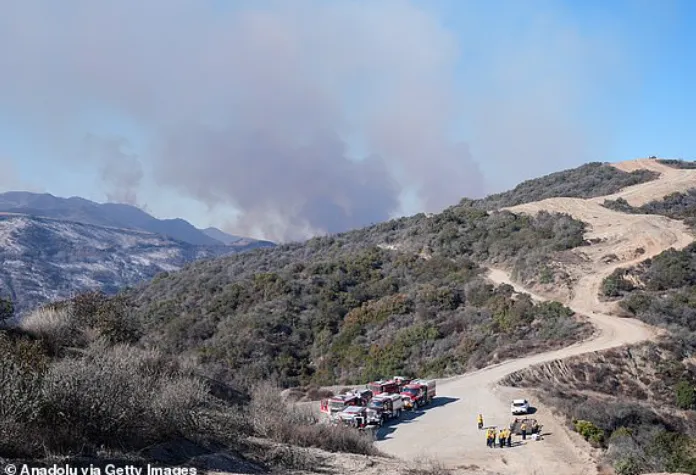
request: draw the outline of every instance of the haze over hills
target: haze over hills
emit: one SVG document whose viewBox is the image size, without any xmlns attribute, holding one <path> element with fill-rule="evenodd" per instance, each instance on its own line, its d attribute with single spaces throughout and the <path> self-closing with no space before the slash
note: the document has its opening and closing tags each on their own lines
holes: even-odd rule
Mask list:
<svg viewBox="0 0 696 475">
<path fill-rule="evenodd" d="M 141 230 L 163 235 L 190 244 L 211 246 L 232 245 L 246 249 L 255 247 L 273 245 L 269 241 L 265 241 L 230 235 L 214 228 L 203 230 L 197 228 L 190 223 L 180 218 L 170 219 L 158 219 L 135 206 L 117 203 L 97 203 L 80 197 L 62 198 L 46 193 L 41 194 L 21 191 L 0 193 L 0 212 L 16 213 L 67 220 L 81 223 L 120 228 Z"/>
</svg>

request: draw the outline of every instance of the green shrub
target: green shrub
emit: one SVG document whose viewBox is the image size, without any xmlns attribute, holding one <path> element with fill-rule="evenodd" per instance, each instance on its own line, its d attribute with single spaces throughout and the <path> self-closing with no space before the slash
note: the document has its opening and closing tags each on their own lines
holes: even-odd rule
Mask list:
<svg viewBox="0 0 696 475">
<path fill-rule="evenodd" d="M 681 169 L 696 169 L 696 161 L 688 161 L 677 159 L 657 159 L 658 162 L 671 167 Z"/>
<path fill-rule="evenodd" d="M 643 463 L 635 457 L 627 457 L 619 460 L 614 463 L 614 469 L 617 475 L 639 475 L 644 473 L 645 468 Z"/>
<path fill-rule="evenodd" d="M 623 437 L 630 437 L 633 435 L 633 431 L 631 428 L 625 427 L 620 427 L 618 428 L 612 432 L 611 437 L 612 440 Z"/>
<path fill-rule="evenodd" d="M 693 385 L 687 381 L 681 379 L 675 388 L 675 394 L 676 404 L 678 408 L 685 409 L 693 409 L 696 403 L 696 396 L 695 389 Z"/>
<path fill-rule="evenodd" d="M 601 292 L 603 296 L 612 297 L 617 297 L 622 295 L 635 289 L 634 285 L 626 278 L 629 270 L 620 268 L 613 271 L 611 275 L 607 276 L 602 282 Z"/>
<path fill-rule="evenodd" d="M 600 428 L 596 426 L 593 422 L 586 420 L 576 420 L 573 422 L 575 430 L 589 442 L 595 446 L 599 446 L 603 445 L 605 438 L 605 432 Z"/>
<path fill-rule="evenodd" d="M 646 449 L 646 455 L 661 462 L 659 467 L 661 471 L 670 472 L 675 472 L 696 473 L 696 459 L 693 455 L 696 446 L 691 438 L 684 434 L 671 431 L 660 431 L 654 438 L 652 442 Z"/>
</svg>

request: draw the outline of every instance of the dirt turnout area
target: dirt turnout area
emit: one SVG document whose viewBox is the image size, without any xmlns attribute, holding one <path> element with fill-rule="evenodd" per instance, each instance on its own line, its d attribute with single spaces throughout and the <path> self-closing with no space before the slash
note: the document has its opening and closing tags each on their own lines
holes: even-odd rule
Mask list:
<svg viewBox="0 0 696 475">
<path fill-rule="evenodd" d="M 696 170 L 679 170 L 661 164 L 654 160 L 643 159 L 615 164 L 617 168 L 628 171 L 646 167 L 662 174 L 657 180 L 627 188 L 611 196 L 589 199 L 555 198 L 508 208 L 511 212 L 532 214 L 542 210 L 567 213 L 589 224 L 588 239 L 594 240 L 595 244 L 578 249 L 581 259 L 565 270 L 572 276 L 572 296 L 560 300 L 578 313 L 589 318 L 597 330 L 592 339 L 560 350 L 510 361 L 465 375 L 438 382 L 439 401 L 425 411 L 383 430 L 377 445 L 380 450 L 392 455 L 413 460 L 425 457 L 438 459 L 451 468 L 461 467 L 461 473 L 476 473 L 462 468 L 473 465 L 497 473 L 586 475 L 597 472 L 588 445 L 575 434 L 570 432 L 542 406 L 521 390 L 501 387 L 496 383 L 508 374 L 534 364 L 638 342 L 655 337 L 658 331 L 634 319 L 619 318 L 615 304 L 600 302 L 597 294 L 602 280 L 617 267 L 629 266 L 656 255 L 669 248 L 681 249 L 693 241 L 693 237 L 682 222 L 655 215 L 629 215 L 607 209 L 600 205 L 606 199 L 625 198 L 631 205 L 640 205 L 661 198 L 675 191 L 683 191 L 696 186 Z M 484 432 L 476 428 L 476 414 L 483 413 L 485 426 L 505 427 L 511 421 L 510 402 L 512 398 L 528 398 L 536 410 L 535 415 L 543 426 L 544 440 L 520 442 L 519 437 L 513 437 L 514 448 L 492 449 L 486 446 Z M 511 284 L 519 291 L 528 293 L 537 299 L 556 298 L 552 295 L 538 295 L 511 282 L 508 273 L 499 269 L 491 269 L 489 276 L 493 282 Z M 616 255 L 614 260 L 606 260 L 607 255 Z"/>
</svg>

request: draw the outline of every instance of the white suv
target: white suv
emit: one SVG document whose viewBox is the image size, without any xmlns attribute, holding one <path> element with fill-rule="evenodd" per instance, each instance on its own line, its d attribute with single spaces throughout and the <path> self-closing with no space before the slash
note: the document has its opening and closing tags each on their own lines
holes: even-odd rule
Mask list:
<svg viewBox="0 0 696 475">
<path fill-rule="evenodd" d="M 511 407 L 511 411 L 513 415 L 522 414 L 527 414 L 529 410 L 529 402 L 525 399 L 516 399 L 512 401 Z"/>
</svg>

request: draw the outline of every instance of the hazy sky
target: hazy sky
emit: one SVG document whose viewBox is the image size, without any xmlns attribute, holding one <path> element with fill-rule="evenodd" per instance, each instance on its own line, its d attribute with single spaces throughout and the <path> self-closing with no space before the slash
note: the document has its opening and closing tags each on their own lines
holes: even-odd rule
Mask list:
<svg viewBox="0 0 696 475">
<path fill-rule="evenodd" d="M 519 181 L 591 161 L 616 161 L 652 155 L 693 159 L 696 137 L 692 129 L 696 107 L 694 37 L 691 20 L 696 16 L 696 2 L 629 0 L 598 1 L 320 0 L 121 0 L 112 2 L 88 0 L 0 0 L 0 189 L 36 191 L 137 204 L 158 217 L 182 217 L 201 227 L 213 225 L 234 233 L 277 240 L 300 239 L 318 233 L 335 232 L 419 211 L 437 211 L 465 197 L 477 197 L 512 187 Z"/>
</svg>

